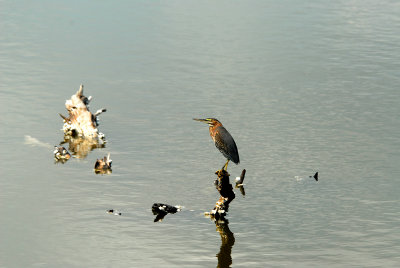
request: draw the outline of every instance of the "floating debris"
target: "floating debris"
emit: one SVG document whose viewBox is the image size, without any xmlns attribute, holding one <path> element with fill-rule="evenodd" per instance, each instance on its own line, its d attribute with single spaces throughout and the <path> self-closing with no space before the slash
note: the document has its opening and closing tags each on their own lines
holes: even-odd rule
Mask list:
<svg viewBox="0 0 400 268">
<path fill-rule="evenodd" d="M 105 211 L 109 214 L 112 214 L 118 216 L 122 215 L 122 213 L 116 210 L 112 209 Z"/>
<path fill-rule="evenodd" d="M 317 182 L 319 178 L 318 172 L 316 172 L 315 175 L 311 176 L 308 177 L 311 178 L 312 178 L 316 180 Z M 297 180 L 295 181 L 302 181 L 304 178 L 300 176 L 295 176 L 293 177 Z"/>
<path fill-rule="evenodd" d="M 316 172 L 314 176 L 310 176 L 308 177 L 313 178 L 317 181 L 318 181 L 318 172 Z"/>
<path fill-rule="evenodd" d="M 97 159 L 97 160 L 94 167 L 96 175 L 97 174 L 108 174 L 112 173 L 111 164 L 112 166 L 112 161 L 110 158 L 110 153 L 108 153 L 108 156 L 103 158 L 104 159 Z"/>
<path fill-rule="evenodd" d="M 59 147 L 55 146 L 54 155 L 55 159 L 57 162 L 59 161 L 63 163 L 70 159 L 71 158 L 71 154 L 68 152 L 66 148 L 61 146 Z"/>
<path fill-rule="evenodd" d="M 181 211 L 182 207 L 183 206 L 176 205 L 178 206 L 172 206 L 167 204 L 159 203 L 154 203 L 152 206 L 152 211 L 155 216 L 156 214 L 156 219 L 155 217 L 154 222 L 157 222 L 162 221 L 167 214 L 174 214 L 177 212 Z"/>
</svg>

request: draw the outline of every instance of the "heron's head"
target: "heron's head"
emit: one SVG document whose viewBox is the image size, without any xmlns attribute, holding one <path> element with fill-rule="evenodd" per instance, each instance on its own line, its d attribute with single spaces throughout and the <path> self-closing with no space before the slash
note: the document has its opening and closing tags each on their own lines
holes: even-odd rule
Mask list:
<svg viewBox="0 0 400 268">
<path fill-rule="evenodd" d="M 221 124 L 217 119 L 213 118 L 198 119 L 194 118 L 193 120 L 206 123 L 211 127 L 212 127 L 218 124 Z"/>
</svg>

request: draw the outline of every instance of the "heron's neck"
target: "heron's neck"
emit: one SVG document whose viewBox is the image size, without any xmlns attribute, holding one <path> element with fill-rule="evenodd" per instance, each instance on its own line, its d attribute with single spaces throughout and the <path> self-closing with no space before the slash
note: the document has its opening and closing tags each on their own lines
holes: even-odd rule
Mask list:
<svg viewBox="0 0 400 268">
<path fill-rule="evenodd" d="M 218 127 L 222 126 L 222 124 L 220 123 L 216 123 L 218 124 L 214 124 L 214 125 L 209 127 L 210 136 L 214 139 L 215 135 L 217 131 Z"/>
</svg>

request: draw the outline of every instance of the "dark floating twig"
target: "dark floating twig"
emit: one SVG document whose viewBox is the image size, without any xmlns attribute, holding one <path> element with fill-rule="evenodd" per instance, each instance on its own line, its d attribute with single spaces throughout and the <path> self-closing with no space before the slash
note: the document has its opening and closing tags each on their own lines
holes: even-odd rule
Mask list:
<svg viewBox="0 0 400 268">
<path fill-rule="evenodd" d="M 308 177 L 313 178 L 317 181 L 318 181 L 318 172 L 316 172 L 314 176 L 310 176 Z"/>
<path fill-rule="evenodd" d="M 56 162 L 64 163 L 70 159 L 71 158 L 71 154 L 69 153 L 67 149 L 61 146 L 59 147 L 55 146 L 55 149 L 53 153 L 54 153 L 54 157 Z"/>
<path fill-rule="evenodd" d="M 112 173 L 112 169 L 111 168 L 112 164 L 112 160 L 110 158 L 110 152 L 107 157 L 105 155 L 103 159 L 97 159 L 94 168 L 96 174 L 108 174 Z"/>
<path fill-rule="evenodd" d="M 152 211 L 155 216 L 156 214 L 156 219 L 155 217 L 154 222 L 157 222 L 162 221 L 167 214 L 174 214 L 177 212 L 181 211 L 182 206 L 172 206 L 167 204 L 159 203 L 154 203 L 152 206 Z"/>
</svg>

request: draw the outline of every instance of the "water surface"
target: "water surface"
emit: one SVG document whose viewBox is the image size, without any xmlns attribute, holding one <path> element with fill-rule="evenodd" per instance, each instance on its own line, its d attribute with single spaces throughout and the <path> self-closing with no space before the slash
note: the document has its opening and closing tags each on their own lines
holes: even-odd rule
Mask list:
<svg viewBox="0 0 400 268">
<path fill-rule="evenodd" d="M 399 35 L 400 7 L 398 1 L 251 1 L 241 2 L 219 1 L 130 1 L 108 2 L 0 1 L 0 140 L 2 152 L 0 159 L 0 267 L 209 267 L 222 266 L 243 267 L 396 267 L 400 264 L 399 197 L 400 153 Z M 100 117 L 100 130 L 107 136 L 106 148 L 93 150 L 85 159 L 71 159 L 65 164 L 54 164 L 51 147 L 63 141 L 61 113 L 66 114 L 64 103 L 79 87 L 80 82 L 85 85 L 85 94 L 92 95 L 91 110 L 106 107 L 108 111 Z M 241 162 L 239 166 L 229 165 L 229 171 L 234 179 L 245 168 L 247 172 L 244 199 L 238 190 L 228 215 L 229 225 L 217 226 L 202 214 L 212 208 L 218 196 L 213 184 L 215 171 L 226 161 L 211 142 L 206 125 L 193 121 L 193 117 L 217 117 L 237 141 Z M 156 202 L 185 206 L 183 212 L 166 216 L 163 222 L 156 224 L 150 207 Z M 109 152 L 113 161 L 113 174 L 97 176 L 92 169 L 96 160 Z M 105 210 L 114 208 L 122 212 L 121 216 L 108 215 Z M 318 170 L 321 181 L 315 182 L 307 177 Z M 41 143 L 25 144 L 26 134 L 36 139 Z"/>
</svg>

